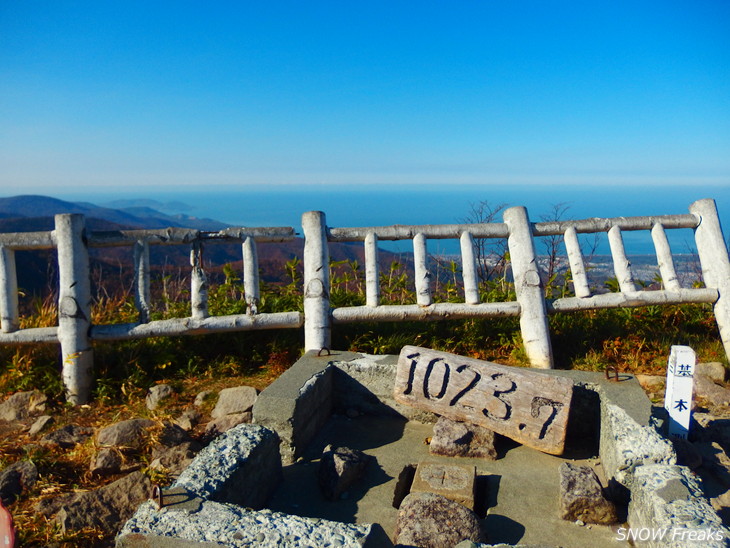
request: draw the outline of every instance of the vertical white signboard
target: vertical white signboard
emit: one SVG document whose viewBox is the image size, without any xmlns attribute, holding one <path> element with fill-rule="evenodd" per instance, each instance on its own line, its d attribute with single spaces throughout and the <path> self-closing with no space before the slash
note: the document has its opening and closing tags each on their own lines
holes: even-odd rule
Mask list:
<svg viewBox="0 0 730 548">
<path fill-rule="evenodd" d="M 688 435 L 691 415 L 693 388 L 693 380 L 696 358 L 694 351 L 689 346 L 672 346 L 667 368 L 666 392 L 664 405 L 669 414 L 668 435 L 675 438 L 687 439 Z"/>
</svg>

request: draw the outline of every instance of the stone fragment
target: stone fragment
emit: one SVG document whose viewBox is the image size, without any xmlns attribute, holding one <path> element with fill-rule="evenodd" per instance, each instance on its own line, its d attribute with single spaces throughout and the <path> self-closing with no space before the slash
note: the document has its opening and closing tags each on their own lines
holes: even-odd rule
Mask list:
<svg viewBox="0 0 730 548">
<path fill-rule="evenodd" d="M 47 398 L 43 393 L 37 390 L 19 392 L 12 395 L 0 404 L 0 420 L 10 421 L 24 419 L 34 415 L 37 415 L 45 411 Z"/>
<path fill-rule="evenodd" d="M 695 376 L 703 376 L 709 379 L 715 383 L 722 383 L 726 381 L 727 375 L 727 370 L 721 362 L 708 362 L 704 363 L 697 363 L 695 369 Z"/>
<path fill-rule="evenodd" d="M 358 450 L 342 447 L 324 452 L 321 458 L 318 473 L 318 482 L 322 493 L 328 500 L 337 500 L 356 482 L 364 475 L 367 465 L 374 458 Z"/>
<path fill-rule="evenodd" d="M 485 537 L 478 518 L 474 512 L 463 506 L 440 495 L 429 493 L 411 493 L 403 501 L 398 512 L 394 536 L 394 543 L 403 546 L 416 546 L 420 548 L 442 548 L 448 546 L 454 546 L 465 540 L 476 542 L 483 542 Z"/>
<path fill-rule="evenodd" d="M 429 450 L 431 454 L 447 456 L 454 456 L 476 458 L 484 458 L 490 460 L 497 460 L 497 453 L 495 447 L 495 433 L 489 429 L 469 423 L 455 421 L 441 416 L 435 424 Z"/>
<path fill-rule="evenodd" d="M 179 425 L 172 422 L 165 422 L 158 437 L 158 443 L 166 447 L 173 447 L 184 443 L 193 441 L 189 433 Z"/>
<path fill-rule="evenodd" d="M 93 428 L 86 427 L 70 424 L 45 435 L 40 441 L 43 445 L 56 445 L 62 448 L 71 448 L 78 444 L 83 443 L 94 434 Z"/>
<path fill-rule="evenodd" d="M 252 413 L 249 412 L 244 413 L 227 415 L 209 422 L 205 428 L 204 439 L 211 440 L 234 427 L 244 423 L 251 423 L 252 419 Z"/>
<path fill-rule="evenodd" d="M 695 444 L 686 440 L 678 438 L 671 438 L 670 440 L 677 455 L 677 464 L 686 466 L 692 470 L 699 468 L 702 464 L 703 460 L 702 456 Z"/>
<path fill-rule="evenodd" d="M 188 431 L 192 430 L 200 421 L 202 418 L 202 413 L 197 409 L 193 407 L 187 407 L 183 412 L 179 418 L 175 419 L 175 423 L 185 430 Z"/>
<path fill-rule="evenodd" d="M 722 484 L 726 488 L 730 488 L 730 458 L 719 444 L 715 442 L 697 442 L 695 445 L 702 458 L 702 469 L 710 474 L 714 479 Z"/>
<path fill-rule="evenodd" d="M 123 462 L 122 455 L 117 451 L 112 448 L 101 448 L 93 458 L 90 467 L 91 474 L 104 475 L 109 475 L 118 473 L 120 470 Z"/>
<path fill-rule="evenodd" d="M 441 495 L 462 505 L 472 510 L 474 509 L 476 470 L 475 466 L 470 465 L 447 463 L 432 461 L 422 461 L 417 466 L 410 493 L 427 492 Z"/>
<path fill-rule="evenodd" d="M 77 494 L 65 501 L 56 515 L 55 519 L 64 532 L 90 527 L 102 529 L 106 531 L 116 532 L 120 530 L 125 521 L 129 519 L 140 504 L 150 497 L 152 490 L 152 485 L 148 477 L 139 471 L 130 474 L 108 485 L 92 491 Z"/>
<path fill-rule="evenodd" d="M 651 397 L 658 397 L 663 398 L 665 393 L 666 385 L 666 376 L 637 374 L 635 376 L 637 380 L 646 393 Z"/>
<path fill-rule="evenodd" d="M 606 499 L 599 481 L 594 471 L 589 466 L 577 466 L 565 461 L 559 468 L 560 478 L 560 517 L 565 520 L 607 525 L 617 522 L 618 518 L 615 505 Z"/>
<path fill-rule="evenodd" d="M 711 408 L 725 408 L 730 406 L 730 389 L 715 383 L 714 381 L 702 375 L 694 376 L 694 398 L 699 401 L 705 403 Z"/>
<path fill-rule="evenodd" d="M 168 384 L 160 384 L 153 386 L 149 389 L 145 399 L 146 406 L 150 410 L 154 410 L 165 400 L 169 398 L 174 394 L 174 390 L 172 386 Z"/>
<path fill-rule="evenodd" d="M 42 431 L 46 429 L 55 423 L 55 419 L 51 416 L 47 415 L 39 416 L 31 426 L 28 432 L 30 436 L 34 436 Z"/>
<path fill-rule="evenodd" d="M 210 390 L 204 390 L 197 394 L 194 401 L 193 405 L 197 407 L 201 407 L 205 402 L 214 392 Z"/>
<path fill-rule="evenodd" d="M 100 430 L 97 435 L 97 442 L 99 446 L 106 447 L 115 447 L 124 450 L 134 451 L 139 450 L 143 447 L 146 440 L 146 430 L 155 425 L 152 420 L 146 419 L 129 419 L 115 423 Z"/>
<path fill-rule="evenodd" d="M 21 460 L 12 464 L 0 471 L 0 499 L 4 505 L 12 504 L 21 494 L 24 490 L 33 486 L 36 482 L 38 478 L 38 472 L 37 468 L 33 462 L 26 460 Z"/>
<path fill-rule="evenodd" d="M 178 474 L 184 470 L 193 460 L 201 448 L 197 442 L 193 441 L 187 441 L 173 447 L 165 447 L 161 445 L 153 451 L 153 459 L 150 463 L 149 467 L 153 469 L 163 469 L 172 474 Z"/>
<path fill-rule="evenodd" d="M 211 414 L 212 419 L 216 419 L 231 414 L 238 414 L 251 411 L 256 400 L 258 392 L 255 388 L 248 386 L 238 386 L 224 389 L 220 391 L 217 403 Z"/>
</svg>

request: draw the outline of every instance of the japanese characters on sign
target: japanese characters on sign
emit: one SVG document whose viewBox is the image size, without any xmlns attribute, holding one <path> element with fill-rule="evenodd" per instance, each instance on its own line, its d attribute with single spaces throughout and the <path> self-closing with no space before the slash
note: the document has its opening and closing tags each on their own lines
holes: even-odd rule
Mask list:
<svg viewBox="0 0 730 548">
<path fill-rule="evenodd" d="M 550 454 L 562 454 L 565 441 L 565 433 L 574 384 L 569 379 L 514 367 L 510 367 L 413 346 L 407 346 L 402 349 L 399 359 L 393 396 L 398 402 L 439 414 L 453 420 L 469 422 L 483 426 L 517 441 Z"/>
<path fill-rule="evenodd" d="M 693 385 L 693 380 L 696 358 L 694 351 L 689 346 L 672 346 L 668 362 L 665 398 L 665 408 L 669 414 L 668 429 L 668 436 L 685 440 L 688 436 L 691 416 Z"/>
</svg>

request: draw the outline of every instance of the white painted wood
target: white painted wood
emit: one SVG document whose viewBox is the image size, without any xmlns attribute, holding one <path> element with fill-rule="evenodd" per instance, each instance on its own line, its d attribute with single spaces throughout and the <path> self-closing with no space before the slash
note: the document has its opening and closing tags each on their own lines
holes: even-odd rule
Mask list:
<svg viewBox="0 0 730 548">
<path fill-rule="evenodd" d="M 626 255 L 622 236 L 621 227 L 615 226 L 608 231 L 608 238 L 614 265 L 614 270 L 621 292 L 630 293 L 637 291 L 634 282 L 630 267 L 630 262 Z"/>
<path fill-rule="evenodd" d="M 38 231 L 40 232 L 20 233 L 0 233 L 0 246 L 15 250 L 55 249 L 55 241 L 52 231 Z"/>
<path fill-rule="evenodd" d="M 4 246 L 0 246 L 0 330 L 4 333 L 10 333 L 18 330 L 19 326 L 18 297 L 17 275 L 15 257 L 15 251 Z"/>
<path fill-rule="evenodd" d="M 193 319 L 200 320 L 208 317 L 208 284 L 206 275 L 203 268 L 203 261 L 202 256 L 203 250 L 201 242 L 196 240 L 192 245 L 191 249 L 190 260 L 192 268 L 191 275 L 191 315 Z"/>
<path fill-rule="evenodd" d="M 258 313 L 258 305 L 260 301 L 259 274 L 258 256 L 254 237 L 248 236 L 244 241 L 242 245 L 244 297 L 247 305 L 247 314 L 254 315 Z"/>
<path fill-rule="evenodd" d="M 417 304 L 421 306 L 427 306 L 433 303 L 431 285 L 432 275 L 428 268 L 427 238 L 420 232 L 413 237 L 414 263 L 414 272 L 416 295 Z"/>
<path fill-rule="evenodd" d="M 265 313 L 254 315 L 245 314 L 207 317 L 199 320 L 191 318 L 179 318 L 155 321 L 144 324 L 120 324 L 96 325 L 91 328 L 91 335 L 96 340 L 114 340 L 135 339 L 162 336 L 196 335 L 229 332 L 269 329 L 294 328 L 302 327 L 304 320 L 303 314 L 298 312 L 287 312 L 283 313 Z"/>
<path fill-rule="evenodd" d="M 660 223 L 656 223 L 651 231 L 652 238 L 656 251 L 658 264 L 664 287 L 668 290 L 675 291 L 681 289 L 677 276 L 671 250 L 664 227 Z"/>
<path fill-rule="evenodd" d="M 508 234 L 507 226 L 502 223 L 486 223 L 484 224 L 459 224 L 437 225 L 401 225 L 366 227 L 345 227 L 331 228 L 329 232 L 329 239 L 334 242 L 343 241 L 363 241 L 369 233 L 375 234 L 379 240 L 404 240 L 413 239 L 418 233 L 429 239 L 457 239 L 465 231 L 471 232 L 474 237 L 497 238 L 506 238 Z"/>
<path fill-rule="evenodd" d="M 374 233 L 370 233 L 366 235 L 364 242 L 365 264 L 366 286 L 366 305 L 370 307 L 378 307 L 380 299 L 380 274 L 378 244 L 378 236 Z"/>
<path fill-rule="evenodd" d="M 688 210 L 700 220 L 694 234 L 706 286 L 716 288 L 719 293 L 719 298 L 714 306 L 714 313 L 727 356 L 730 357 L 730 262 L 727 248 L 714 200 L 707 199 L 694 202 Z"/>
<path fill-rule="evenodd" d="M 670 437 L 687 440 L 689 434 L 692 411 L 693 393 L 693 380 L 696 358 L 695 353 L 691 347 L 685 346 L 672 346 L 667 368 L 667 374 L 664 406 L 669 415 L 668 428 L 668 433 Z"/>
<path fill-rule="evenodd" d="M 513 207 L 504 211 L 504 221 L 508 225 L 510 233 L 508 243 L 517 299 L 521 307 L 520 323 L 523 343 L 532 367 L 553 368 L 552 352 L 543 287 L 537 266 L 537 260 L 531 228 L 526 209 L 522 207 Z"/>
<path fill-rule="evenodd" d="M 649 216 L 606 218 L 594 218 L 579 220 L 554 221 L 535 223 L 532 233 L 537 237 L 564 234 L 568 227 L 574 227 L 577 233 L 584 233 L 607 232 L 614 226 L 626 231 L 639 230 L 650 230 L 658 222 L 668 229 L 693 228 L 697 227 L 697 218 L 692 215 L 685 214 L 683 215 Z"/>
<path fill-rule="evenodd" d="M 460 243 L 462 266 L 462 275 L 464 286 L 465 302 L 468 304 L 480 304 L 479 285 L 479 281 L 476 262 L 474 244 L 474 239 L 470 231 L 464 231 L 460 237 Z"/>
<path fill-rule="evenodd" d="M 718 293 L 715 288 L 681 288 L 680 290 L 674 291 L 663 290 L 659 291 L 641 291 L 601 294 L 586 298 L 571 297 L 558 299 L 547 303 L 549 313 L 612 308 L 694 303 L 713 303 L 717 301 Z"/>
<path fill-rule="evenodd" d="M 586 298 L 591 296 L 591 292 L 589 287 L 585 269 L 585 264 L 583 256 L 575 227 L 569 225 L 564 234 L 564 241 L 571 271 L 575 295 L 580 298 Z"/>
<path fill-rule="evenodd" d="M 325 213 L 318 211 L 312 211 L 302 214 L 302 226 L 305 238 L 304 255 L 304 304 L 305 326 L 305 350 L 319 350 L 330 347 L 331 341 L 330 291 L 329 268 L 329 254 Z"/>
<path fill-rule="evenodd" d="M 58 331 L 58 327 L 47 327 L 43 328 L 28 328 L 22 329 L 9 333 L 0 332 L 0 344 L 18 344 L 39 343 L 43 344 L 59 342 Z"/>
<path fill-rule="evenodd" d="M 97 231 L 89 233 L 88 242 L 91 247 L 103 247 L 132 245 L 139 240 L 145 240 L 154 245 L 173 245 L 190 244 L 194 241 L 198 240 L 221 243 L 243 243 L 247 237 L 253 237 L 258 242 L 281 242 L 290 241 L 295 238 L 295 230 L 291 227 L 266 227 L 248 228 L 244 227 L 230 228 L 215 232 L 211 232 L 175 227 L 162 229 L 126 230 L 112 231 Z"/>
<path fill-rule="evenodd" d="M 149 322 L 151 307 L 150 276 L 150 267 L 149 244 L 143 240 L 135 242 L 133 250 L 134 254 L 135 270 L 135 282 L 134 286 L 135 292 L 135 304 L 139 314 L 139 322 L 144 323 Z"/>
<path fill-rule="evenodd" d="M 84 238 L 85 226 L 84 216 L 78 214 L 55 215 L 55 226 L 54 235 L 58 251 L 59 285 L 59 314 L 58 337 L 61 346 L 62 362 L 62 377 L 66 392 L 66 398 L 69 403 L 76 405 L 85 403 L 89 400 L 92 381 L 93 353 L 89 333 L 91 314 L 91 302 L 88 252 Z"/>
<path fill-rule="evenodd" d="M 377 307 L 348 307 L 336 308 L 332 310 L 332 318 L 335 323 L 349 323 L 361 321 L 424 321 L 448 319 L 460 319 L 478 317 L 502 317 L 519 316 L 521 309 L 518 302 L 507 302 L 505 303 L 483 303 L 471 305 L 464 303 L 435 303 L 428 306 L 412 305 L 385 305 Z"/>
</svg>

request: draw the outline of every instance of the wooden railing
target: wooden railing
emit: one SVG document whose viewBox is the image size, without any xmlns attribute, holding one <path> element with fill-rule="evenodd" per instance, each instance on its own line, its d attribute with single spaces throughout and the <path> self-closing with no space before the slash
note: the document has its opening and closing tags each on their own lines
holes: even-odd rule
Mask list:
<svg viewBox="0 0 730 548">
<path fill-rule="evenodd" d="M 333 325 L 350 322 L 431 320 L 482 317 L 519 316 L 524 346 L 532 367 L 552 368 L 553 360 L 547 314 L 590 309 L 686 303 L 712 303 L 726 353 L 730 356 L 730 262 L 714 200 L 708 199 L 690 204 L 689 214 L 648 217 L 597 218 L 572 221 L 530 223 L 525 207 L 507 208 L 502 223 L 336 228 L 327 226 L 324 212 L 306 212 L 301 219 L 304 233 L 304 312 L 261 313 L 258 309 L 259 281 L 256 242 L 286 242 L 296 237 L 292 227 L 232 228 L 217 232 L 180 229 L 88 232 L 82 215 L 56 215 L 54 231 L 26 233 L 0 234 L 0 343 L 61 343 L 62 373 L 68 401 L 75 404 L 89 400 L 93 360 L 92 340 L 110 340 L 248 330 L 304 327 L 306 350 L 329 348 Z M 135 299 L 139 321 L 127 324 L 94 325 L 91 321 L 91 298 L 88 247 L 133 246 L 135 262 Z M 54 327 L 20 329 L 15 250 L 57 249 L 59 278 L 58 325 Z M 191 317 L 150 321 L 150 245 L 187 245 L 191 251 Z M 244 296 L 248 308 L 245 314 L 211 317 L 208 312 L 207 282 L 201 259 L 202 246 L 221 243 L 242 244 Z M 366 304 L 358 307 L 330 307 L 329 242 L 363 242 L 366 278 Z M 416 304 L 407 305 L 381 304 L 379 261 L 379 241 L 412 239 Z M 480 302 L 476 239 L 506 239 L 517 300 L 505 302 Z M 464 302 L 435 302 L 427 246 L 428 239 L 456 239 L 460 240 Z M 546 299 L 535 247 L 535 237 L 563 236 L 576 296 L 556 299 Z M 607 232 L 620 292 L 593 295 L 589 286 L 578 234 Z M 650 230 L 664 289 L 648 291 L 637 288 L 624 247 L 623 231 Z M 671 229 L 693 229 L 705 288 L 681 288 L 666 234 Z"/>
</svg>

